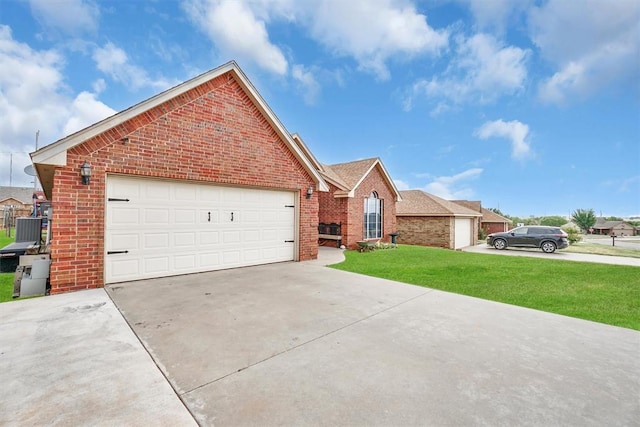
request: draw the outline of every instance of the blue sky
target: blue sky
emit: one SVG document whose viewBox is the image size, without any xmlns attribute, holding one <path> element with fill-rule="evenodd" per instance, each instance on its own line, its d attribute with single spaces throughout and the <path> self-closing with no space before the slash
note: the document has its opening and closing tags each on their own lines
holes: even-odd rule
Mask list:
<svg viewBox="0 0 640 427">
<path fill-rule="evenodd" d="M 159 92 L 234 58 L 290 132 L 298 132 L 321 163 L 331 164 L 379 156 L 399 189 L 420 189 L 448 199 L 481 200 L 484 207 L 497 207 L 509 215 L 568 215 L 577 208 L 593 208 L 597 214 L 625 216 L 640 215 L 640 3 L 636 0 L 344 0 L 186 0 L 182 1 L 0 0 L 0 185 L 34 185 L 23 171 L 35 146 L 36 131 L 40 147 L 124 109 Z"/>
</svg>

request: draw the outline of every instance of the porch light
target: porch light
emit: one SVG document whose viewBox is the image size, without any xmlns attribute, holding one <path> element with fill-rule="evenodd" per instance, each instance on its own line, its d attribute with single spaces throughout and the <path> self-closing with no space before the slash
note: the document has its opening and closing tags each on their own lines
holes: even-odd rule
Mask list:
<svg viewBox="0 0 640 427">
<path fill-rule="evenodd" d="M 313 186 L 309 186 L 306 192 L 306 199 L 310 199 L 313 193 Z"/>
<path fill-rule="evenodd" d="M 80 175 L 82 178 L 82 184 L 85 185 L 89 185 L 90 181 L 90 178 L 92 174 L 92 169 L 91 165 L 84 161 L 80 168 Z"/>
</svg>

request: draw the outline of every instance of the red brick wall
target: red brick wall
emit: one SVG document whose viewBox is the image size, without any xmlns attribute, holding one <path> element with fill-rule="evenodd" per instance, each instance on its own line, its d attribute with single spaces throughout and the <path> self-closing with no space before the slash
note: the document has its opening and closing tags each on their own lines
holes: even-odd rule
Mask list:
<svg viewBox="0 0 640 427">
<path fill-rule="evenodd" d="M 52 293 L 99 287 L 104 285 L 104 211 L 106 173 L 114 173 L 151 177 L 300 191 L 299 260 L 305 260 L 317 258 L 318 191 L 308 200 L 304 195 L 309 185 L 314 185 L 311 177 L 298 162 L 230 74 L 225 74 L 187 92 L 73 148 L 67 154 L 67 166 L 56 169 L 53 188 L 53 227 L 51 281 Z M 78 170 L 83 161 L 90 163 L 93 169 L 90 186 L 82 185 Z M 121 142 L 124 136 L 130 139 L 125 143 Z"/>
<path fill-rule="evenodd" d="M 487 235 L 491 233 L 501 232 L 508 231 L 508 224 L 502 223 L 498 223 L 483 222 L 482 227 Z"/>
<path fill-rule="evenodd" d="M 397 219 L 398 231 L 400 234 L 397 241 L 402 244 L 417 245 L 454 249 L 455 233 L 453 217 L 429 217 L 399 216 Z"/>
</svg>

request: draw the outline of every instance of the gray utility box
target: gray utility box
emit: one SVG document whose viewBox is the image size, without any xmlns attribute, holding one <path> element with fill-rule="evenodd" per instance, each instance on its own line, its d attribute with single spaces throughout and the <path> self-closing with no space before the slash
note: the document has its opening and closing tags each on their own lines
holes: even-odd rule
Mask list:
<svg viewBox="0 0 640 427">
<path fill-rule="evenodd" d="M 14 283 L 14 297 L 18 296 L 23 297 L 41 295 L 46 295 L 47 283 L 49 277 L 51 261 L 48 254 L 40 255 L 25 255 L 20 257 L 20 263 L 16 271 Z"/>
</svg>

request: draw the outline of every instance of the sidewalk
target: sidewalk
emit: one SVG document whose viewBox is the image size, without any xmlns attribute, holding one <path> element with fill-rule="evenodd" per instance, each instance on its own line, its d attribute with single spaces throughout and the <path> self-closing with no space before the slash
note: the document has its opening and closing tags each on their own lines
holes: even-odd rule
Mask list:
<svg viewBox="0 0 640 427">
<path fill-rule="evenodd" d="M 0 304 L 0 382 L 3 392 L 0 402 L 0 426 L 49 425 L 125 425 L 188 426 L 197 424 L 102 288 L 66 294 Z"/>
</svg>

